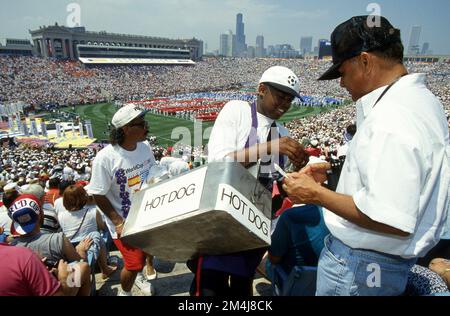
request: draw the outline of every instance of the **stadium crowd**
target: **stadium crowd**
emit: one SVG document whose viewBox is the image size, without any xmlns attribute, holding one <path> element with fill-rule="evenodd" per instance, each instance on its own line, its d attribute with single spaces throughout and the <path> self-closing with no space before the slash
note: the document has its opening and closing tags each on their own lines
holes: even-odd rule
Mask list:
<svg viewBox="0 0 450 316">
<path fill-rule="evenodd" d="M 259 74 L 269 67 L 276 64 L 291 68 L 300 76 L 301 82 L 300 90 L 302 94 L 323 97 L 349 98 L 337 81 L 331 82 L 316 81 L 317 77 L 329 67 L 329 63 L 320 61 L 258 59 L 228 59 L 206 58 L 193 67 L 179 66 L 172 67 L 162 66 L 134 66 L 85 68 L 80 62 L 47 60 L 33 57 L 0 57 L 0 103 L 21 101 L 36 106 L 51 103 L 62 105 L 74 105 L 112 100 L 119 100 L 123 101 L 144 99 L 150 96 L 162 96 L 209 91 L 221 91 L 246 86 L 256 86 Z M 61 182 L 76 182 L 85 184 L 90 179 L 92 162 L 97 153 L 97 149 L 68 150 L 57 150 L 45 147 L 30 148 L 26 145 L 17 146 L 12 142 L 0 143 L 0 194 L 9 185 L 14 184 L 14 188 L 35 184 L 48 187 L 51 180 L 56 178 Z M 331 153 L 337 156 L 338 148 L 347 141 L 345 134 L 346 128 L 354 122 L 356 115 L 354 105 L 346 105 L 334 110 L 317 115 L 294 120 L 286 124 L 293 138 L 310 148 L 319 148 L 318 155 L 330 159 Z M 443 103 L 448 118 L 450 111 L 450 65 L 442 64 L 406 64 L 410 72 L 424 72 L 428 74 L 428 83 L 431 89 Z M 202 146 L 178 145 L 167 148 L 156 146 L 156 139 L 152 136 L 151 143 L 157 162 L 169 155 L 178 156 L 193 167 L 203 164 L 208 150 Z M 4 211 L 0 220 L 0 227 L 9 228 Z"/>
<path fill-rule="evenodd" d="M 287 66 L 300 76 L 300 93 L 305 96 L 344 98 L 348 98 L 348 94 L 341 89 L 338 81 L 329 82 L 317 81 L 318 76 L 329 67 L 329 61 L 315 61 L 296 59 L 235 59 L 205 58 L 194 66 L 99 66 L 87 68 L 79 62 L 50 60 L 33 57 L 6 57 L 0 57 L 0 102 L 5 103 L 22 101 L 33 106 L 54 103 L 61 105 L 74 105 L 116 100 L 124 101 L 145 99 L 150 97 L 167 96 L 186 93 L 212 91 L 230 90 L 240 87 L 256 87 L 259 74 L 269 67 L 275 65 Z M 408 64 L 407 67 L 413 72 L 424 72 L 428 74 L 428 81 L 431 89 L 441 100 L 448 110 L 450 99 L 450 64 Z"/>
</svg>

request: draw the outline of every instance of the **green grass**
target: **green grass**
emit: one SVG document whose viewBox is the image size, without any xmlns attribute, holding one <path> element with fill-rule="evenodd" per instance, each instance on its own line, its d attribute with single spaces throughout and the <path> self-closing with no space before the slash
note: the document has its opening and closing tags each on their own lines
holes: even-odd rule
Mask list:
<svg viewBox="0 0 450 316">
<path fill-rule="evenodd" d="M 169 146 L 181 141 L 185 143 L 189 141 L 190 135 L 190 143 L 196 145 L 207 144 L 208 140 L 207 136 L 209 136 L 208 129 L 213 126 L 214 122 L 210 122 L 198 123 L 194 126 L 194 122 L 178 118 L 147 114 L 145 119 L 149 122 L 150 134 L 157 136 L 157 143 L 162 146 Z M 108 139 L 108 124 L 116 110 L 114 103 L 102 103 L 91 105 L 80 105 L 75 107 L 75 111 L 83 120 L 90 119 L 92 123 L 94 136 L 99 140 Z M 280 121 L 283 122 L 288 122 L 294 119 L 314 115 L 331 110 L 331 108 L 310 107 L 300 108 L 293 106 L 288 113 L 285 114 Z M 63 108 L 62 111 L 68 112 L 72 112 L 72 108 Z M 194 128 L 196 133 L 199 134 L 195 140 L 194 135 Z"/>
</svg>

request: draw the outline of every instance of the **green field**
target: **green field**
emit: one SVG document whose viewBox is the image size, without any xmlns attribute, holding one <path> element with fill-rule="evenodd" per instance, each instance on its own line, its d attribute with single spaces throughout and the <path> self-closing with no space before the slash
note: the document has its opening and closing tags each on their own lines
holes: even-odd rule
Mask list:
<svg viewBox="0 0 450 316">
<path fill-rule="evenodd" d="M 191 138 L 190 143 L 198 145 L 207 143 L 208 128 L 213 126 L 213 122 L 198 123 L 194 126 L 194 122 L 182 119 L 171 117 L 147 114 L 145 119 L 149 122 L 150 134 L 157 136 L 157 144 L 164 146 L 168 146 L 185 139 Z M 75 107 L 75 111 L 83 120 L 90 119 L 92 123 L 93 129 L 94 137 L 100 140 L 108 139 L 108 125 L 116 109 L 114 103 L 103 103 L 92 105 L 80 105 Z M 280 121 L 283 122 L 288 122 L 296 118 L 300 118 L 311 115 L 316 115 L 322 112 L 330 110 L 330 108 L 310 107 L 292 107 L 288 113 L 286 113 Z M 63 108 L 62 111 L 68 112 L 72 112 L 72 108 Z M 194 128 L 198 136 L 194 140 Z"/>
</svg>

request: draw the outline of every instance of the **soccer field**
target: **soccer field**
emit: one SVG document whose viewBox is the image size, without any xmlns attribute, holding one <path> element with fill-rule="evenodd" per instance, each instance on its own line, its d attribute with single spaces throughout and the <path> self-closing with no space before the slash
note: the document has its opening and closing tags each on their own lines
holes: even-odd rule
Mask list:
<svg viewBox="0 0 450 316">
<path fill-rule="evenodd" d="M 147 114 L 146 119 L 149 123 L 150 135 L 156 136 L 158 145 L 165 146 L 170 146 L 182 140 L 187 143 L 190 136 L 190 144 L 198 145 L 202 144 L 207 145 L 210 129 L 213 126 L 214 122 L 195 123 L 190 121 L 173 117 L 163 116 L 151 114 Z M 91 105 L 80 105 L 75 107 L 75 112 L 84 120 L 90 119 L 92 123 L 94 136 L 99 140 L 103 140 L 108 139 L 108 124 L 116 110 L 114 103 L 102 103 Z M 316 115 L 322 112 L 331 110 L 330 108 L 310 107 L 303 107 L 301 108 L 293 106 L 288 113 L 286 113 L 280 121 L 283 122 L 288 122 L 296 118 L 300 118 L 311 115 Z M 72 112 L 72 108 L 63 108 L 62 111 L 68 112 Z M 196 139 L 194 137 L 197 132 Z"/>
</svg>

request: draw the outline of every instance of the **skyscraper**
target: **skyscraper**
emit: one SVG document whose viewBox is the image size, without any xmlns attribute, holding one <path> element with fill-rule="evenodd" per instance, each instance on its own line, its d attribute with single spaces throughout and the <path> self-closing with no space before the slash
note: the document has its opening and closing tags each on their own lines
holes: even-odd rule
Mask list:
<svg viewBox="0 0 450 316">
<path fill-rule="evenodd" d="M 411 30 L 409 41 L 408 52 L 408 54 L 413 55 L 418 55 L 420 52 L 420 48 L 419 44 L 421 33 L 422 26 L 413 26 Z"/>
<path fill-rule="evenodd" d="M 220 42 L 219 55 L 223 56 L 227 56 L 228 48 L 228 34 L 221 34 L 220 37 Z"/>
<path fill-rule="evenodd" d="M 255 56 L 259 58 L 265 57 L 264 39 L 263 35 L 258 35 L 256 38 L 256 45 Z"/>
<path fill-rule="evenodd" d="M 313 38 L 311 37 L 301 37 L 300 44 L 300 52 L 304 57 L 306 54 L 310 54 L 312 50 L 312 44 Z"/>
<path fill-rule="evenodd" d="M 236 17 L 236 56 L 243 56 L 246 51 L 245 35 L 244 30 L 243 16 L 242 13 L 238 13 Z"/>
<path fill-rule="evenodd" d="M 422 47 L 422 49 L 421 54 L 424 55 L 428 54 L 429 52 L 429 50 L 430 46 L 428 42 L 425 42 Z"/>
</svg>

